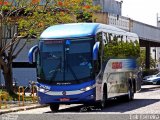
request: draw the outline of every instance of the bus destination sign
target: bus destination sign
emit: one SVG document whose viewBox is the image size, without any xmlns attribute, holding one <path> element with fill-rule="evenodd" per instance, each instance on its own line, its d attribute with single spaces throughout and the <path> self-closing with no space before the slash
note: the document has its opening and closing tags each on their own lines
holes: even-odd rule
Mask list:
<svg viewBox="0 0 160 120">
<path fill-rule="evenodd" d="M 62 44 L 64 42 L 61 40 L 46 40 L 45 39 L 44 44 Z"/>
</svg>

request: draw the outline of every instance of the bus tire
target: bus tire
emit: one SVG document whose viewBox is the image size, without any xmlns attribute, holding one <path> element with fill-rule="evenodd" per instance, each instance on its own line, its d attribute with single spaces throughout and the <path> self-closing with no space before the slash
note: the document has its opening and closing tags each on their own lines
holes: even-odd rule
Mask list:
<svg viewBox="0 0 160 120">
<path fill-rule="evenodd" d="M 50 104 L 50 108 L 52 112 L 57 112 L 59 109 L 59 104 Z"/>
<path fill-rule="evenodd" d="M 105 108 L 107 101 L 107 90 L 106 89 L 108 88 L 104 87 L 103 92 L 102 100 L 98 102 L 96 106 L 101 109 Z"/>
</svg>

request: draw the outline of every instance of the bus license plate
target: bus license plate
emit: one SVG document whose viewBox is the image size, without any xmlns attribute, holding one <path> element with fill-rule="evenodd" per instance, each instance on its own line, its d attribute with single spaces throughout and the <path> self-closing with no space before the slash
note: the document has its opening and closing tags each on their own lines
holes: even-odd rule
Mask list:
<svg viewBox="0 0 160 120">
<path fill-rule="evenodd" d="M 68 98 L 60 98 L 61 103 L 62 102 L 66 101 L 70 101 L 70 99 Z"/>
</svg>

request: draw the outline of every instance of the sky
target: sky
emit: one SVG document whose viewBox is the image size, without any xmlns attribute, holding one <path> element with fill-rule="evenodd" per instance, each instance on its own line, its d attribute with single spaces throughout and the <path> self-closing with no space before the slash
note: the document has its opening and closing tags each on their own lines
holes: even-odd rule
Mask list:
<svg viewBox="0 0 160 120">
<path fill-rule="evenodd" d="M 128 17 L 134 20 L 145 23 L 150 25 L 157 26 L 157 14 L 158 12 L 160 18 L 160 0 L 123 0 L 122 7 L 122 16 Z M 122 0 L 118 0 L 116 1 L 120 1 Z"/>
</svg>

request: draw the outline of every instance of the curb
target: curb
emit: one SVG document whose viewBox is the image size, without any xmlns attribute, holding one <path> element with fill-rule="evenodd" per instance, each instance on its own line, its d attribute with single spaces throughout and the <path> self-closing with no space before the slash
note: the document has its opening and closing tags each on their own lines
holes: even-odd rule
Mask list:
<svg viewBox="0 0 160 120">
<path fill-rule="evenodd" d="M 26 106 L 21 107 L 17 108 L 19 107 L 15 108 L 12 108 L 7 110 L 7 109 L 3 111 L 0 112 L 0 115 L 13 112 L 23 111 L 32 109 L 39 108 L 47 107 L 49 105 L 43 105 L 37 104 L 39 105 Z"/>
</svg>

